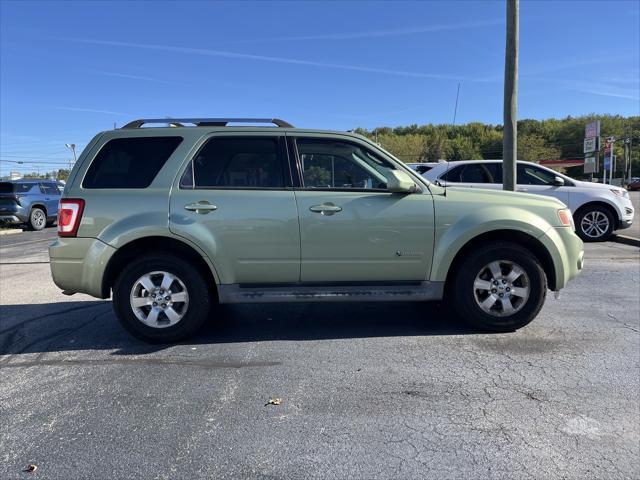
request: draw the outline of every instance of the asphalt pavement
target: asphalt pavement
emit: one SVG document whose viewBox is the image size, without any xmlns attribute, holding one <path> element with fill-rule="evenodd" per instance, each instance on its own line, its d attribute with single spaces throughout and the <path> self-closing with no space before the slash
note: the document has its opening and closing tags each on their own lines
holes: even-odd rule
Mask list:
<svg viewBox="0 0 640 480">
<path fill-rule="evenodd" d="M 612 243 L 586 245 L 586 270 L 555 300 L 551 294 L 538 318 L 530 326 L 511 334 L 488 334 L 474 331 L 453 319 L 444 308 L 428 304 L 307 304 L 230 306 L 222 308 L 197 339 L 172 346 L 150 346 L 137 341 L 119 327 L 108 302 L 81 295 L 63 296 L 50 279 L 46 248 L 56 234 L 50 230 L 0 237 L 0 478 L 229 478 L 473 478 L 638 478 L 640 470 L 640 249 Z M 21 472 L 29 463 L 38 466 L 35 473 Z"/>
</svg>

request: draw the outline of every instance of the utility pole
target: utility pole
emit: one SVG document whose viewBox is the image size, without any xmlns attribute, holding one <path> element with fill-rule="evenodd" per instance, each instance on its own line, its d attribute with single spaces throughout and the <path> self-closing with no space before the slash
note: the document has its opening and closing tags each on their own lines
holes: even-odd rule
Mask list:
<svg viewBox="0 0 640 480">
<path fill-rule="evenodd" d="M 623 185 L 631 183 L 631 176 L 630 171 L 631 173 L 630 162 L 630 147 L 631 139 L 628 135 L 624 140 L 624 155 L 625 161 L 624 165 L 625 165 L 622 177 L 623 179 Z"/>
<path fill-rule="evenodd" d="M 519 27 L 519 0 L 506 0 L 506 22 L 507 26 L 506 35 L 504 90 L 503 167 L 503 190 L 515 191 L 517 180 L 517 91 L 518 69 Z"/>
</svg>

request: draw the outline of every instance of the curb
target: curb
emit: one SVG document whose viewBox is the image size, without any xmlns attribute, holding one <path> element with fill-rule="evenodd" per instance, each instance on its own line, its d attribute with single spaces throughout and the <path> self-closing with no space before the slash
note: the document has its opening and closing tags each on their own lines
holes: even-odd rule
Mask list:
<svg viewBox="0 0 640 480">
<path fill-rule="evenodd" d="M 613 235 L 612 239 L 614 242 L 628 245 L 638 247 L 640 247 L 640 239 L 623 235 Z"/>
<path fill-rule="evenodd" d="M 18 234 L 23 232 L 23 230 L 21 229 L 9 229 L 5 230 L 0 230 L 0 235 L 5 235 Z"/>
</svg>

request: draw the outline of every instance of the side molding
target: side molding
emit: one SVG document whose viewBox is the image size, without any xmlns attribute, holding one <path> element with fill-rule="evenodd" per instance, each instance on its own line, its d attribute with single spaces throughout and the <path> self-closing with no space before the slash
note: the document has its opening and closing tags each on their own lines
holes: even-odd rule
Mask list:
<svg viewBox="0 0 640 480">
<path fill-rule="evenodd" d="M 347 302 L 364 301 L 368 302 L 409 301 L 418 301 L 439 300 L 443 298 L 444 282 L 435 282 L 426 281 L 422 282 L 381 285 L 377 284 L 371 285 L 319 285 L 299 284 L 276 286 L 259 285 L 261 286 L 235 284 L 219 285 L 218 290 L 220 303 L 268 303 L 291 302 Z"/>
</svg>

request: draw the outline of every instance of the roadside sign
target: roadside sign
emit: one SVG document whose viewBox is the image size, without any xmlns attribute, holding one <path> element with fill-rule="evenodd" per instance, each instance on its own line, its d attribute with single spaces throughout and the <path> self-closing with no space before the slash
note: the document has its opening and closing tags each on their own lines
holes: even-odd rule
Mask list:
<svg viewBox="0 0 640 480">
<path fill-rule="evenodd" d="M 585 138 L 591 138 L 598 137 L 600 134 L 600 121 L 593 121 L 595 122 L 588 123 L 585 127 Z"/>
<path fill-rule="evenodd" d="M 588 153 L 595 152 L 597 148 L 597 137 L 590 137 L 584 139 L 584 147 L 583 151 L 585 154 Z"/>
<path fill-rule="evenodd" d="M 597 171 L 597 167 L 595 155 L 591 157 L 585 157 L 584 166 L 584 173 L 596 173 Z"/>
</svg>

